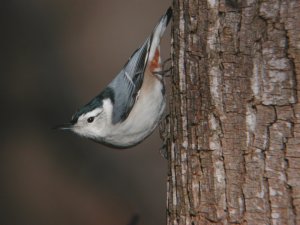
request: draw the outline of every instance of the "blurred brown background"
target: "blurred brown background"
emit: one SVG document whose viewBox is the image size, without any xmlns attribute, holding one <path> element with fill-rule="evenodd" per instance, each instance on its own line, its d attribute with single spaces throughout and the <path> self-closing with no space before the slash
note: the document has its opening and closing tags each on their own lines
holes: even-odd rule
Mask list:
<svg viewBox="0 0 300 225">
<path fill-rule="evenodd" d="M 169 0 L 129 0 L 125 1 L 117 0 L 104 1 L 100 0 L 77 1 L 73 0 L 2 0 L 0 18 L 1 35 L 0 98 L 1 140 L 0 163 L 0 225 L 127 225 L 135 212 L 140 215 L 140 225 L 165 225 L 165 184 L 167 162 L 158 154 L 161 143 L 157 131 L 143 143 L 130 150 L 113 150 L 71 134 L 51 130 L 51 127 L 68 121 L 74 112 L 102 90 L 119 71 L 132 53 L 148 36 L 161 16 L 170 4 Z M 168 52 L 169 43 L 167 34 L 163 42 Z"/>
</svg>

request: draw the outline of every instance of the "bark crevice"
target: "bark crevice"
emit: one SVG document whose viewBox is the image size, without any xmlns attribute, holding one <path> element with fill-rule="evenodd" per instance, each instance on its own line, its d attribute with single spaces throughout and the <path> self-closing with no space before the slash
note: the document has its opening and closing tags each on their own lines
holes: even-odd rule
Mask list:
<svg viewBox="0 0 300 225">
<path fill-rule="evenodd" d="M 168 134 L 165 141 L 169 157 L 168 200 L 168 224 L 300 224 L 300 106 L 298 102 L 300 90 L 300 61 L 299 57 L 300 35 L 299 27 L 300 17 L 297 12 L 300 8 L 300 1 L 276 0 L 257 1 L 197 0 L 174 0 L 173 43 L 172 51 L 173 71 Z"/>
</svg>

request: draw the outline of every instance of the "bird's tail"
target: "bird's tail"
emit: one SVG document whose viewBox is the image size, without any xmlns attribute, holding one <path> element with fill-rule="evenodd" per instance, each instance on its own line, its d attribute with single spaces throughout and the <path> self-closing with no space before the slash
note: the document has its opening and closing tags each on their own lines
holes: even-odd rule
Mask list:
<svg viewBox="0 0 300 225">
<path fill-rule="evenodd" d="M 166 28 L 172 17 L 172 9 L 173 8 L 169 7 L 165 14 L 162 16 L 159 22 L 154 29 L 150 38 L 150 44 L 151 42 L 148 58 L 148 62 L 151 62 L 154 58 L 155 56 L 160 43 L 161 38 L 166 29 Z"/>
</svg>

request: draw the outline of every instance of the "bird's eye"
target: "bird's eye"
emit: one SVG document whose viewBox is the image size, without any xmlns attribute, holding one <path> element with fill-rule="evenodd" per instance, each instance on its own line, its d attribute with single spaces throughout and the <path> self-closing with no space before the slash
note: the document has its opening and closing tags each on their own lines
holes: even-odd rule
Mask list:
<svg viewBox="0 0 300 225">
<path fill-rule="evenodd" d="M 94 117 L 89 117 L 87 120 L 88 123 L 92 123 L 94 121 Z"/>
</svg>

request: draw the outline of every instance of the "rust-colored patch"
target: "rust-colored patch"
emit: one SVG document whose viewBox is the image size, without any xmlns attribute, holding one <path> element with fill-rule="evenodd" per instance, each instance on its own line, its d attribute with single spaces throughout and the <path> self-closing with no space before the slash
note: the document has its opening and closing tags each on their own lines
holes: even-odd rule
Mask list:
<svg viewBox="0 0 300 225">
<path fill-rule="evenodd" d="M 153 59 L 150 63 L 150 71 L 153 72 L 158 68 L 160 67 L 160 61 L 159 63 L 160 59 L 160 52 L 158 48 L 157 48 L 155 52 L 154 58 Z"/>
</svg>

